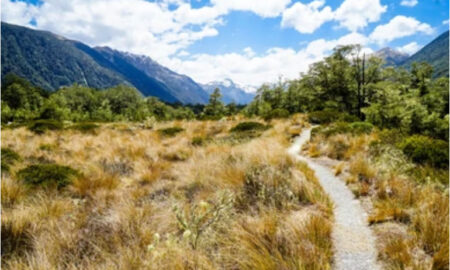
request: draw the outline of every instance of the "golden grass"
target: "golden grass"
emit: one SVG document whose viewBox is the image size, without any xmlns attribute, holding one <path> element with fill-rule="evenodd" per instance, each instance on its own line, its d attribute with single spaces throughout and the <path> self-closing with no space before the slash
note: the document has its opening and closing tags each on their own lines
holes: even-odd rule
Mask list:
<svg viewBox="0 0 450 270">
<path fill-rule="evenodd" d="M 448 269 L 449 248 L 449 203 L 448 186 L 423 180 L 417 182 L 415 174 L 408 174 L 415 166 L 406 159 L 401 152 L 392 147 L 384 146 L 379 146 L 378 150 L 371 152 L 370 143 L 378 138 L 376 130 L 373 134 L 357 136 L 339 134 L 326 139 L 319 135 L 314 137 L 310 144 L 310 153 L 317 157 L 322 155 L 337 159 L 345 160 L 334 167 L 335 175 L 340 175 L 343 167 L 347 166 L 349 174 L 345 176 L 345 181 L 356 197 L 364 197 L 369 198 L 373 208 L 369 215 L 368 221 L 376 229 L 380 257 L 388 269 Z M 394 224 L 406 228 L 404 234 L 390 234 L 391 227 L 384 227 L 385 224 Z"/>
<path fill-rule="evenodd" d="M 82 174 L 63 190 L 28 188 L 11 174 L 2 176 L 2 248 L 6 247 L 2 261 L 4 269 L 273 269 L 281 266 L 287 269 L 330 269 L 332 255 L 331 234 L 332 205 L 322 190 L 312 171 L 304 164 L 297 164 L 287 155 L 286 148 L 295 128 L 298 133 L 306 124 L 300 114 L 291 119 L 271 121 L 272 127 L 258 137 L 241 142 L 222 140 L 230 135 L 228 131 L 240 121 L 239 117 L 226 121 L 180 121 L 152 124 L 151 129 L 139 124 L 119 123 L 101 125 L 95 134 L 85 134 L 71 130 L 48 132 L 40 136 L 34 135 L 24 128 L 3 130 L 2 144 L 18 152 L 24 159 L 11 168 L 13 172 L 31 164 L 46 162 L 70 165 Z M 224 192 L 229 193 L 234 204 L 225 211 L 219 210 L 220 219 L 212 211 L 201 223 L 196 219 L 202 216 L 203 210 L 220 204 L 217 197 Z M 157 130 L 174 126 L 180 127 L 185 130 L 174 137 L 161 137 Z M 173 208 L 185 209 L 187 227 L 183 227 Z M 210 138 L 207 144 L 194 146 L 191 141 L 196 135 Z M 249 176 L 260 193 L 243 195 L 249 188 Z M 191 239 L 197 233 L 195 246 Z"/>
</svg>

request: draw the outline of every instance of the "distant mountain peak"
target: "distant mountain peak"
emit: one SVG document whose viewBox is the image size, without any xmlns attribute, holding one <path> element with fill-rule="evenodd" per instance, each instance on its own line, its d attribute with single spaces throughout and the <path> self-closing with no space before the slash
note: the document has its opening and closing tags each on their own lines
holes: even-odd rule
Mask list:
<svg viewBox="0 0 450 270">
<path fill-rule="evenodd" d="M 378 57 L 383 59 L 386 63 L 386 65 L 391 65 L 396 66 L 402 63 L 408 59 L 409 55 L 389 47 L 385 47 L 375 52 L 374 55 Z"/>
<path fill-rule="evenodd" d="M 244 87 L 239 85 L 229 78 L 224 79 L 210 82 L 206 84 L 202 85 L 203 89 L 210 94 L 215 90 L 213 89 L 219 88 L 222 95 L 223 102 L 228 103 L 234 102 L 238 104 L 246 104 L 252 101 L 254 97 L 254 93 L 248 92 L 249 87 Z"/>
</svg>

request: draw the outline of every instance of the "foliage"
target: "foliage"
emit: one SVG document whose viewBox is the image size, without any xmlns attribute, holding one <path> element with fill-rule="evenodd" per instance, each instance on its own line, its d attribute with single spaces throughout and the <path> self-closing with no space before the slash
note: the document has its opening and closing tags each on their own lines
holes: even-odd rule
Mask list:
<svg viewBox="0 0 450 270">
<path fill-rule="evenodd" d="M 77 130 L 84 133 L 91 133 L 95 131 L 95 130 L 100 126 L 94 123 L 88 122 L 81 122 L 83 123 L 78 123 L 73 125 L 69 127 L 70 129 Z"/>
<path fill-rule="evenodd" d="M 59 189 L 64 187 L 71 183 L 73 177 L 78 176 L 79 172 L 74 169 L 70 167 L 56 164 L 39 164 L 35 165 L 31 165 L 17 172 L 17 177 L 22 180 L 27 184 L 32 186 L 51 187 L 55 187 Z"/>
<path fill-rule="evenodd" d="M 222 94 L 221 96 L 220 89 L 216 88 L 212 94 L 210 95 L 209 102 L 205 107 L 202 113 L 202 118 L 207 119 L 218 120 L 224 116 L 226 112 L 226 108 L 224 104 L 221 100 Z"/>
<path fill-rule="evenodd" d="M 4 172 L 9 172 L 10 168 L 16 161 L 20 161 L 21 159 L 20 155 L 11 149 L 5 147 L 4 149 L 2 146 L 1 151 L 1 171 Z"/>
<path fill-rule="evenodd" d="M 429 138 L 430 137 L 419 135 L 414 135 L 403 140 L 399 145 L 403 152 L 416 163 L 424 164 L 428 164 L 437 167 L 444 168 L 448 168 L 449 158 L 449 147 L 448 142 L 442 140 Z"/>
<path fill-rule="evenodd" d="M 63 129 L 63 123 L 59 121 L 51 120 L 37 120 L 33 122 L 28 126 L 28 128 L 31 132 L 32 131 L 37 134 L 43 134 L 45 131 L 50 130 L 59 130 Z"/>
<path fill-rule="evenodd" d="M 269 128 L 269 127 L 265 125 L 258 122 L 242 122 L 230 129 L 230 132 L 238 132 L 257 131 L 263 131 Z"/>
<path fill-rule="evenodd" d="M 167 137 L 171 137 L 175 136 L 179 133 L 183 131 L 184 131 L 184 129 L 180 127 L 170 127 L 168 128 L 159 129 L 158 131 L 159 133 L 160 134 Z"/>
<path fill-rule="evenodd" d="M 268 112 L 264 117 L 265 121 L 266 120 L 281 118 L 285 118 L 289 117 L 289 111 L 288 111 L 285 109 L 278 108 Z"/>
</svg>

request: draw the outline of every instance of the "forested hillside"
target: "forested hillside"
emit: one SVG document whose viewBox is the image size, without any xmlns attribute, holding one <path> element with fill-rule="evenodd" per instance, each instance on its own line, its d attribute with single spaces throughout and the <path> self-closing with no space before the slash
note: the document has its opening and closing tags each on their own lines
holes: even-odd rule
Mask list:
<svg viewBox="0 0 450 270">
<path fill-rule="evenodd" d="M 433 77 L 435 78 L 444 76 L 449 77 L 449 30 L 438 37 L 430 43 L 413 55 L 402 64 L 400 65 L 410 70 L 414 62 L 426 62 L 432 66 L 434 70 Z"/>
</svg>

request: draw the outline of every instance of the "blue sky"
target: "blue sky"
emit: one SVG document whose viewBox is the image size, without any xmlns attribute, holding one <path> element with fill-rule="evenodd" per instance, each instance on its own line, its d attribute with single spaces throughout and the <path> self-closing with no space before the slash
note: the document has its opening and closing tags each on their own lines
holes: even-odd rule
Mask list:
<svg viewBox="0 0 450 270">
<path fill-rule="evenodd" d="M 310 64 L 323 58 L 337 45 L 359 43 L 369 52 L 388 46 L 412 54 L 449 28 L 449 2 L 441 0 L 293 0 L 121 0 L 3 0 L 2 5 L 2 21 L 51 31 L 68 38 L 79 40 L 93 46 L 109 46 L 116 49 L 149 56 L 173 70 L 190 76 L 201 83 L 229 78 L 242 85 L 256 87 L 265 82 L 272 82 L 281 78 L 294 78 L 306 70 Z"/>
</svg>

